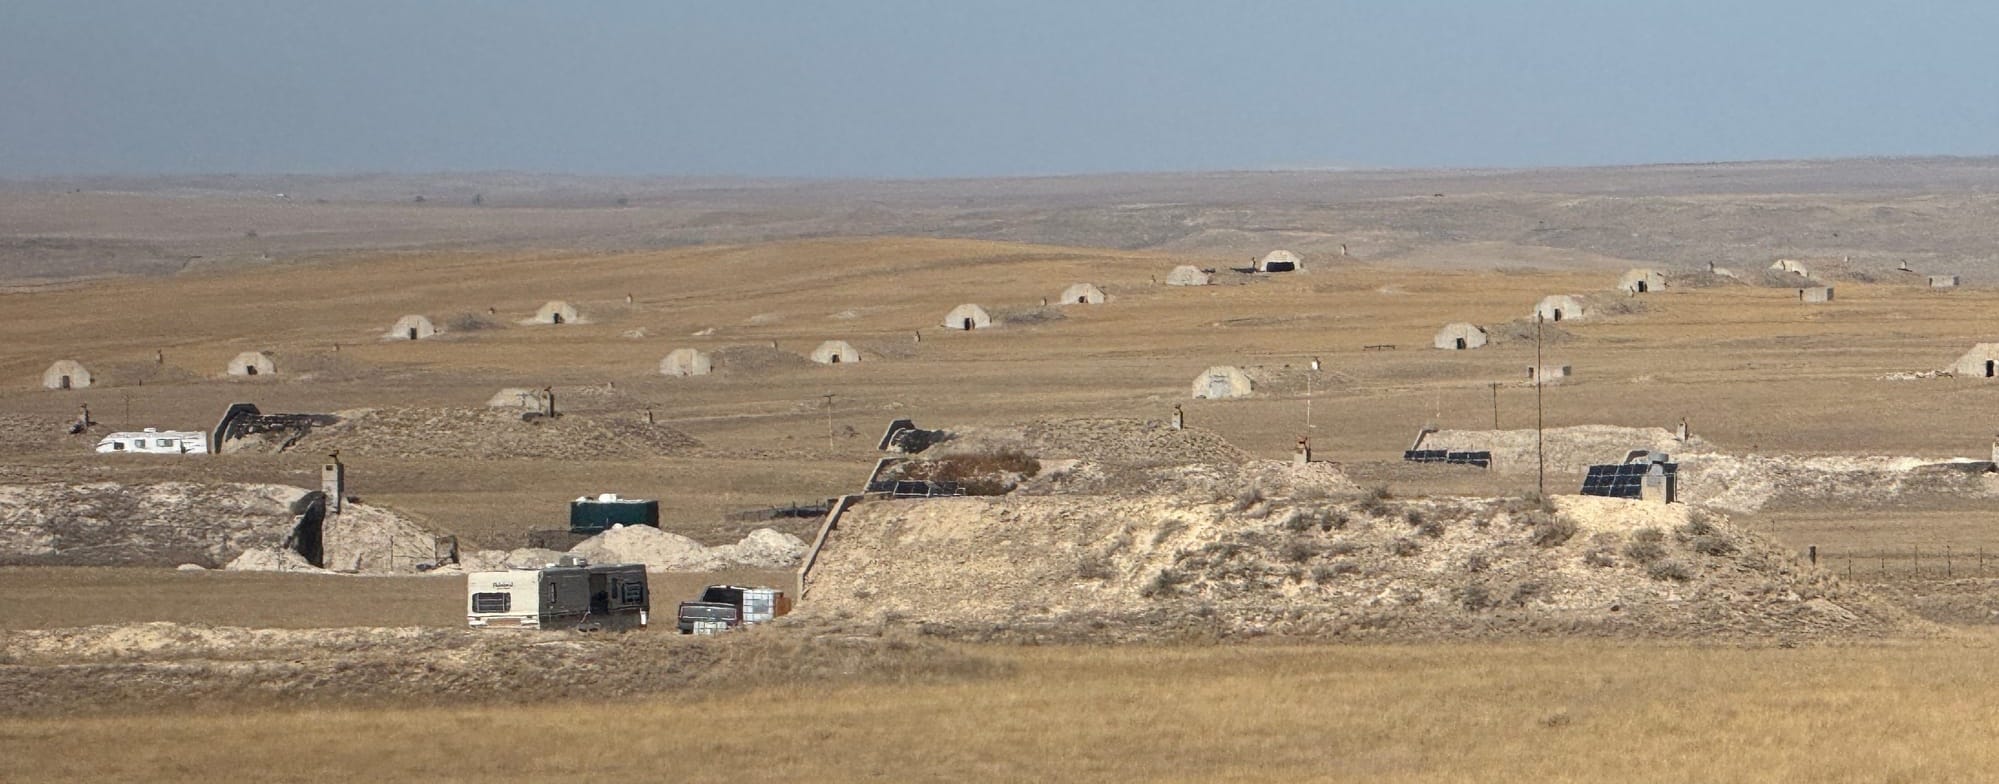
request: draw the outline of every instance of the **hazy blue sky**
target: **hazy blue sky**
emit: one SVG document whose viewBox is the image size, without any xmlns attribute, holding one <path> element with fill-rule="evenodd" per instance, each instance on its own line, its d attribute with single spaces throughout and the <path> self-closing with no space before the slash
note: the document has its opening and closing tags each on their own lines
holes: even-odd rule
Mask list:
<svg viewBox="0 0 1999 784">
<path fill-rule="evenodd" d="M 1680 2 L 1518 0 L 1514 2 L 1087 2 L 600 0 L 585 2 L 270 0 L 0 0 L 0 176 L 115 173 L 520 170 L 621 174 L 714 174 L 888 177 L 1339 166 L 1519 166 L 1913 154 L 1999 153 L 1999 4 L 1980 3 Z"/>
</svg>

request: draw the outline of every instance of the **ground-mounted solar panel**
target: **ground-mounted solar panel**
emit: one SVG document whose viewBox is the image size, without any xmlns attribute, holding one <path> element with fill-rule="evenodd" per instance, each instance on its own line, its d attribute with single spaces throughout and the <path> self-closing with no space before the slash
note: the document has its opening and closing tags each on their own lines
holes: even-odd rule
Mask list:
<svg viewBox="0 0 1999 784">
<path fill-rule="evenodd" d="M 1654 464 L 1648 461 L 1622 464 L 1598 465 L 1589 467 L 1581 489 L 1581 494 L 1617 498 L 1638 499 L 1642 497 L 1644 478 Z M 1669 463 L 1660 463 L 1663 473 L 1670 479 L 1676 476 L 1677 464 Z"/>
<path fill-rule="evenodd" d="M 1465 451 L 1461 452 L 1448 452 L 1445 462 L 1456 465 L 1470 465 L 1482 468 L 1489 468 L 1492 460 L 1490 451 Z"/>
</svg>

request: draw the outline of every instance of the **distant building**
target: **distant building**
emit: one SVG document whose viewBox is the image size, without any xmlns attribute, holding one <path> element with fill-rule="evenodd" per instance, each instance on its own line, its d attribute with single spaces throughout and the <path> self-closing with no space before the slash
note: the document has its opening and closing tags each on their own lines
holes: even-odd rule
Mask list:
<svg viewBox="0 0 1999 784">
<path fill-rule="evenodd" d="M 1541 300 L 1535 307 L 1533 315 L 1549 322 L 1558 322 L 1583 319 L 1587 314 L 1582 301 L 1573 295 L 1549 295 Z"/>
<path fill-rule="evenodd" d="M 536 313 L 533 319 L 534 323 L 559 325 L 567 323 L 577 323 L 580 319 L 580 315 L 576 308 L 564 301 L 555 300 L 545 303 Z"/>
<path fill-rule="evenodd" d="M 1480 348 L 1488 343 L 1487 333 L 1476 325 L 1464 322 L 1446 324 L 1434 337 L 1433 344 L 1436 349 L 1457 350 L 1466 350 Z"/>
<path fill-rule="evenodd" d="M 229 362 L 226 370 L 228 376 L 266 376 L 275 375 L 276 371 L 274 360 L 265 352 L 241 352 Z"/>
<path fill-rule="evenodd" d="M 848 364 L 861 361 L 861 356 L 851 344 L 842 340 L 828 340 L 819 345 L 811 354 L 812 361 L 822 364 Z"/>
<path fill-rule="evenodd" d="M 1222 399 L 1248 397 L 1253 393 L 1253 385 L 1250 378 L 1238 368 L 1233 366 L 1213 366 L 1202 372 L 1192 383 L 1192 397 L 1196 399 Z"/>
<path fill-rule="evenodd" d="M 1254 266 L 1255 271 L 1268 273 L 1273 272 L 1302 271 L 1302 259 L 1296 254 L 1287 250 L 1273 250 L 1257 261 Z"/>
<path fill-rule="evenodd" d="M 1529 366 L 1526 371 L 1526 377 L 1530 380 L 1538 380 L 1544 383 L 1550 383 L 1573 375 L 1573 369 L 1571 365 L 1559 365 L 1548 364 L 1542 365 L 1538 373 L 1534 366 Z"/>
<path fill-rule="evenodd" d="M 979 305 L 967 303 L 952 309 L 943 319 L 942 326 L 951 329 L 966 330 L 981 329 L 991 327 L 992 323 L 990 315 Z"/>
<path fill-rule="evenodd" d="M 1826 303 L 1834 300 L 1834 289 L 1829 286 L 1816 286 L 1799 289 L 1799 296 L 1801 301 L 1807 303 Z"/>
<path fill-rule="evenodd" d="M 1979 343 L 1959 358 L 1948 370 L 1957 377 L 1966 377 L 1991 379 L 1999 376 L 1999 343 Z"/>
<path fill-rule="evenodd" d="M 1197 267 L 1190 265 L 1184 265 L 1174 268 L 1166 280 L 1166 285 L 1173 286 L 1203 286 L 1210 285 L 1212 281 L 1209 274 Z"/>
<path fill-rule="evenodd" d="M 422 315 L 407 315 L 399 319 L 383 337 L 389 340 L 420 340 L 429 338 L 437 334 L 437 330 L 431 320 Z"/>
<path fill-rule="evenodd" d="M 1930 275 L 1928 278 L 1928 283 L 1931 288 L 1954 288 L 1960 286 L 1960 278 L 1956 275 Z"/>
<path fill-rule="evenodd" d="M 1635 268 L 1624 274 L 1618 285 L 1618 289 L 1627 293 L 1640 294 L 1660 291 L 1666 287 L 1666 280 L 1663 274 L 1655 270 L 1646 268 Z"/>
<path fill-rule="evenodd" d="M 89 370 L 75 360 L 64 359 L 54 362 L 44 373 L 42 379 L 43 386 L 48 389 L 63 390 L 90 388 L 95 381 Z"/>
<path fill-rule="evenodd" d="M 1107 300 L 1104 292 L 1098 287 L 1089 283 L 1076 283 L 1064 289 L 1060 296 L 1059 304 L 1102 304 Z"/>
<path fill-rule="evenodd" d="M 681 348 L 669 353 L 660 363 L 659 371 L 662 375 L 679 377 L 707 375 L 712 372 L 712 360 L 709 354 L 690 348 Z"/>
</svg>

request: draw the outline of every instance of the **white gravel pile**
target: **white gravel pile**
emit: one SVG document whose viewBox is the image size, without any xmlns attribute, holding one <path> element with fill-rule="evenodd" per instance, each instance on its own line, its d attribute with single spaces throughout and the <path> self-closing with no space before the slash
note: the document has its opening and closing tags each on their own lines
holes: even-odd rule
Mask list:
<svg viewBox="0 0 1999 784">
<path fill-rule="evenodd" d="M 737 543 L 710 548 L 693 539 L 647 526 L 618 526 L 578 544 L 570 552 L 596 563 L 643 563 L 652 571 L 711 571 L 736 567 L 759 568 L 783 568 L 794 564 L 806 549 L 806 544 L 798 537 L 766 528 L 756 530 Z"/>
</svg>

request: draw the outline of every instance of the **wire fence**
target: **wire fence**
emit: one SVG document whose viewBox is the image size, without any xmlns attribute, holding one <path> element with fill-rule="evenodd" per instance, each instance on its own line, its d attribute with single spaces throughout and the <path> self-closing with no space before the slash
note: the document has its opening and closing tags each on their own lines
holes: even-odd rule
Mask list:
<svg viewBox="0 0 1999 784">
<path fill-rule="evenodd" d="M 1850 580 L 1865 581 L 1937 581 L 1974 578 L 1999 577 L 1999 549 L 1989 549 L 1983 546 L 1963 547 L 1952 545 L 1911 545 L 1904 547 L 1889 547 L 1870 550 L 1835 551 L 1816 547 L 1806 548 L 1805 557 L 1818 566 Z"/>
</svg>

